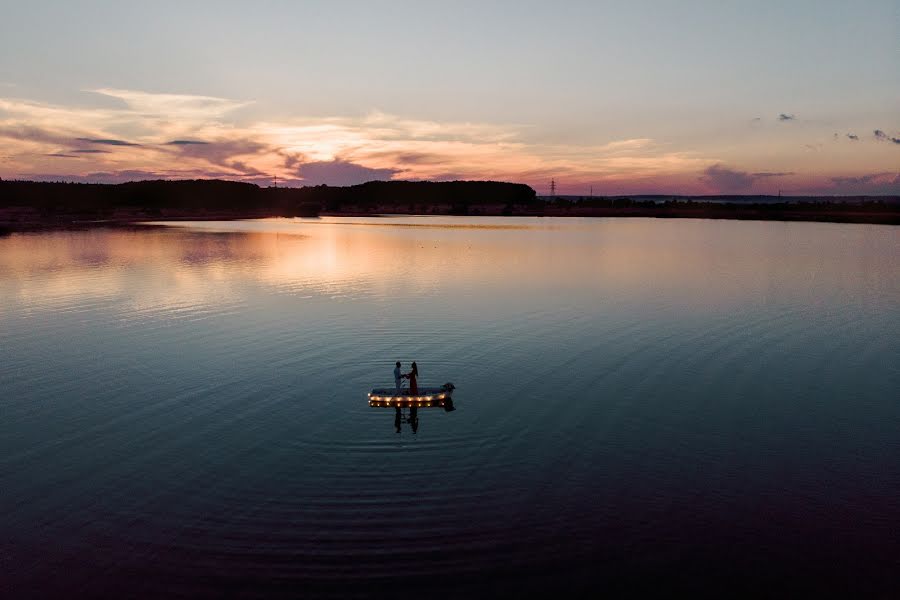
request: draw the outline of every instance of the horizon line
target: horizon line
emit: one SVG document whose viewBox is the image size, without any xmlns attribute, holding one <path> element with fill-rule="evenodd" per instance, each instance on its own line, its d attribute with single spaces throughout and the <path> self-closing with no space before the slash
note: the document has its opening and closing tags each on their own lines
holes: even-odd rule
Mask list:
<svg viewBox="0 0 900 600">
<path fill-rule="evenodd" d="M 162 182 L 206 181 L 249 185 L 262 189 L 274 189 L 297 190 L 316 187 L 347 188 L 376 183 L 423 183 L 436 184 L 459 183 L 500 183 L 514 185 L 524 185 L 535 191 L 535 197 L 543 199 L 556 198 L 568 199 L 573 198 L 617 198 L 638 197 L 719 198 L 727 197 L 738 198 L 756 197 L 777 198 L 900 198 L 900 194 L 861 194 L 783 193 L 777 194 L 755 193 L 717 193 L 695 194 L 680 192 L 667 193 L 653 192 L 644 192 L 609 194 L 600 193 L 576 194 L 546 194 L 538 193 L 534 186 L 523 182 L 508 181 L 492 179 L 467 179 L 445 180 L 412 179 L 396 180 L 373 180 L 347 185 L 325 184 L 326 183 L 279 187 L 275 185 L 264 186 L 254 182 L 219 178 L 169 178 L 139 179 L 117 182 L 99 182 L 67 180 L 7 179 L 0 177 L 0 183 L 9 182 L 43 184 L 114 186 L 139 183 Z"/>
</svg>

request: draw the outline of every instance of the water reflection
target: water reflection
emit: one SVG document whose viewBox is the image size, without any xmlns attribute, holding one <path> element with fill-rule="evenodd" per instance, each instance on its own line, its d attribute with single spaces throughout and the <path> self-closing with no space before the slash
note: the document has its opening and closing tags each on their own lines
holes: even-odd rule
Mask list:
<svg viewBox="0 0 900 600">
<path fill-rule="evenodd" d="M 896 582 L 897 530 L 900 459 L 897 449 L 900 336 L 900 238 L 895 227 L 857 225 L 652 220 L 497 219 L 493 228 L 468 218 L 387 218 L 377 220 L 268 220 L 0 237 L 0 513 L 4 515 L 3 585 L 15 569 L 27 590 L 52 598 L 76 588 L 86 596 L 132 595 L 139 579 L 147 596 L 221 596 L 237 589 L 293 595 L 319 586 L 338 598 L 368 593 L 401 565 L 411 594 L 440 581 L 450 596 L 517 586 L 510 596 L 565 594 L 578 597 L 598 581 L 619 583 L 622 591 L 652 575 L 727 591 L 748 577 L 783 582 L 796 573 L 859 595 L 860 582 Z M 363 405 L 360 392 L 387 378 L 386 365 L 416 357 L 426 373 L 460 383 L 466 403 L 450 418 L 451 402 Z M 418 431 L 427 435 L 397 439 L 394 430 Z"/>
<path fill-rule="evenodd" d="M 403 424 L 408 424 L 414 434 L 418 432 L 419 423 L 418 412 L 418 408 L 443 408 L 445 412 L 451 412 L 455 410 L 453 399 L 449 398 L 435 399 L 420 402 L 398 401 L 379 402 L 370 399 L 369 406 L 376 408 L 389 408 L 393 407 L 395 412 L 394 425 L 396 433 L 401 433 Z"/>
<path fill-rule="evenodd" d="M 237 296 L 242 283 L 261 284 L 279 292 L 305 296 L 378 299 L 456 297 L 461 307 L 478 310 L 501 297 L 516 306 L 529 297 L 541 304 L 654 303 L 664 294 L 668 306 L 701 312 L 777 302 L 802 302 L 823 296 L 829 283 L 843 279 L 841 294 L 856 295 L 849 273 L 861 273 L 874 290 L 896 294 L 895 281 L 877 277 L 898 245 L 891 227 L 798 223 L 766 223 L 679 221 L 676 227 L 649 219 L 565 220 L 515 219 L 494 223 L 445 218 L 386 218 L 330 220 L 279 219 L 220 223 L 181 223 L 139 230 L 99 230 L 10 236 L 0 239 L 0 275 L 3 291 L 33 310 L 45 305 L 75 304 L 86 298 L 132 300 L 136 305 L 181 310 L 187 305 L 207 308 Z M 135 285 L 135 280 L 149 277 L 145 286 Z"/>
</svg>

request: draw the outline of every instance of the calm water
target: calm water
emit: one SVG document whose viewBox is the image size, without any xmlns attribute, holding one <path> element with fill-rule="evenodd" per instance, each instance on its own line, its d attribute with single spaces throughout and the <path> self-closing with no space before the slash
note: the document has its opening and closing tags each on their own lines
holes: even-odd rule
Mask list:
<svg viewBox="0 0 900 600">
<path fill-rule="evenodd" d="M 806 592 L 882 594 L 900 589 L 900 228 L 861 225 L 633 219 L 368 218 L 173 224 L 169 226 L 0 237 L 0 591 L 9 594 L 196 595 L 432 595 L 509 597 L 530 590 L 549 594 L 750 591 L 771 595 Z M 367 407 L 366 391 L 392 384 L 393 361 L 419 361 L 421 384 L 456 383 L 455 412 L 422 408 L 418 432 L 395 433 L 393 411 Z"/>
</svg>

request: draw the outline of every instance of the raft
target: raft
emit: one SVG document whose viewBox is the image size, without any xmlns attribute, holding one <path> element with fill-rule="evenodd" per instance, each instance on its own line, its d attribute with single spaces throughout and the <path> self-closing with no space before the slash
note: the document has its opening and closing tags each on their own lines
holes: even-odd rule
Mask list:
<svg viewBox="0 0 900 600">
<path fill-rule="evenodd" d="M 445 402 L 452 399 L 452 394 L 455 387 L 452 383 L 447 383 L 440 387 L 420 387 L 416 395 L 409 394 L 408 388 L 401 388 L 399 395 L 395 388 L 377 388 L 368 393 L 369 406 L 398 407 L 418 407 L 443 406 Z"/>
</svg>

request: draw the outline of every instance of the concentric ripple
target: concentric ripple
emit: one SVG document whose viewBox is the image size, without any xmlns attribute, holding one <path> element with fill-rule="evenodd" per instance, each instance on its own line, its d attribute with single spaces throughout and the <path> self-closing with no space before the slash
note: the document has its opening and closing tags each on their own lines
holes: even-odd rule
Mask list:
<svg viewBox="0 0 900 600">
<path fill-rule="evenodd" d="M 587 595 L 597 588 L 630 595 L 662 582 L 694 592 L 731 591 L 735 579 L 758 591 L 793 573 L 785 593 L 885 592 L 895 584 L 900 485 L 900 360 L 900 236 L 890 226 L 646 220 L 387 218 L 372 219 L 278 219 L 0 237 L 0 478 L 0 589 L 5 596 L 348 597 Z M 421 407 L 415 433 L 405 411 L 397 433 L 394 409 L 368 407 L 366 392 L 390 385 L 395 361 L 419 363 L 420 385 L 456 384 L 453 412 Z"/>
</svg>

